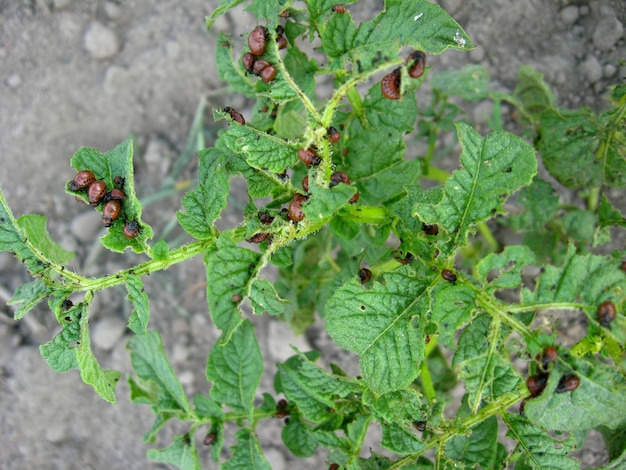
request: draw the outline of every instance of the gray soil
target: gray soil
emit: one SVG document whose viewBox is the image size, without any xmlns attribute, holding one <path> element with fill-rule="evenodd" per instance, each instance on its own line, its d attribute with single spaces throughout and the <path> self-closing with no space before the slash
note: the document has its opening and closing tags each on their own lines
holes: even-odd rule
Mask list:
<svg viewBox="0 0 626 470">
<path fill-rule="evenodd" d="M 0 0 L 0 185 L 15 214 L 38 213 L 48 217 L 50 234 L 64 247 L 78 254 L 70 267 L 83 274 L 97 276 L 116 271 L 146 259 L 130 253 L 111 254 L 99 249 L 100 223 L 98 214 L 64 194 L 64 183 L 74 175 L 68 159 L 81 145 L 109 150 L 129 136 L 135 137 L 137 186 L 141 197 L 154 196 L 183 151 L 196 107 L 202 98 L 208 103 L 205 122 L 208 142 L 217 130 L 209 110 L 229 104 L 247 112 L 248 101 L 230 94 L 226 85 L 218 80 L 215 64 L 216 32 L 227 31 L 238 37 L 257 25 L 253 16 L 239 11 L 219 20 L 211 33 L 204 28 L 204 18 L 216 5 L 218 0 L 127 0 Z M 0 469 L 126 469 L 167 468 L 146 460 L 146 449 L 169 444 L 167 432 L 155 444 L 143 444 L 141 437 L 153 423 L 149 407 L 130 404 L 126 382 L 119 382 L 117 407 L 103 401 L 81 381 L 77 371 L 61 374 L 50 371 L 37 349 L 59 331 L 52 314 L 41 306 L 18 323 L 11 320 L 13 311 L 6 303 L 16 288 L 30 279 L 10 255 L 1 253 L 0 266 Z M 483 64 L 491 72 L 493 89 L 512 91 L 519 65 L 529 64 L 544 73 L 561 106 L 602 108 L 607 85 L 626 78 L 626 66 L 619 67 L 619 59 L 626 59 L 623 25 L 626 21 L 626 3 L 620 0 L 571 1 L 543 0 L 441 0 L 442 4 L 460 23 L 478 46 L 472 53 L 450 52 L 428 60 L 434 70 L 460 67 L 467 63 Z M 145 279 L 151 303 L 151 325 L 163 334 L 165 347 L 188 395 L 209 390 L 204 375 L 206 357 L 217 335 L 207 313 L 203 267 L 198 258 Z M 93 349 L 102 365 L 130 373 L 126 344 L 129 336 L 124 323 L 131 310 L 121 288 L 96 294 L 91 320 Z M 334 352 L 318 329 L 305 337 L 295 338 L 286 326 L 266 317 L 253 319 L 267 364 L 260 390 L 271 392 L 275 364 L 292 354 L 289 343 L 304 349 L 325 346 L 327 355 L 356 370 L 347 357 Z M 160 199 L 145 211 L 145 220 L 155 228 L 156 237 L 174 241 L 182 232 L 168 229 L 180 205 L 180 193 Z M 281 422 L 277 420 L 263 427 L 261 441 L 273 469 L 289 468 L 296 460 L 280 443 Z M 607 461 L 603 444 L 594 433 L 580 455 L 586 467 L 601 465 Z M 487 101 L 468 107 L 469 119 L 483 126 L 491 107 Z M 326 468 L 324 451 L 297 464 L 302 469 Z M 193 162 L 179 175 L 179 182 L 195 177 Z M 167 429 L 168 433 L 185 430 L 176 422 Z M 244 201 L 242 194 L 234 194 L 235 200 Z M 225 225 L 237 223 L 225 216 Z"/>
</svg>

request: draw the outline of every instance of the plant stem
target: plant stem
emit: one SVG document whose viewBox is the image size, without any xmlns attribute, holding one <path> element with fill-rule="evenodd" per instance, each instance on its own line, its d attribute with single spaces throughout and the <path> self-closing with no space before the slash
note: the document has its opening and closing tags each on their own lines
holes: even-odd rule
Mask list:
<svg viewBox="0 0 626 470">
<path fill-rule="evenodd" d="M 166 269 L 172 265 L 193 257 L 205 252 L 214 245 L 214 240 L 200 240 L 182 246 L 176 249 L 171 251 L 169 257 L 164 260 L 151 260 L 133 267 L 100 278 L 90 279 L 74 274 L 72 280 L 78 281 L 71 287 L 76 291 L 96 291 L 108 288 L 125 282 L 126 277 L 130 275 L 141 276 L 150 274 L 157 271 Z M 63 271 L 63 276 L 69 272 Z"/>
<path fill-rule="evenodd" d="M 417 453 L 409 455 L 393 463 L 388 469 L 398 469 L 414 461 L 428 450 L 441 445 L 456 435 L 460 434 L 466 429 L 470 429 L 488 418 L 492 416 L 500 414 L 505 410 L 529 394 L 527 390 L 521 388 L 516 392 L 509 392 L 499 397 L 492 403 L 479 410 L 478 412 L 459 421 L 457 426 L 452 426 L 440 434 L 425 442 L 425 447 Z"/>
</svg>

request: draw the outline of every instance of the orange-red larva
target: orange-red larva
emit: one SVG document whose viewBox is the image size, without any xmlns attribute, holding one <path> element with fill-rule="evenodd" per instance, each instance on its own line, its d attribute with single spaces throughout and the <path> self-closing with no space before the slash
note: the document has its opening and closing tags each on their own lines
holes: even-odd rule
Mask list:
<svg viewBox="0 0 626 470">
<path fill-rule="evenodd" d="M 265 51 L 265 46 L 268 33 L 267 29 L 263 26 L 258 26 L 252 30 L 248 37 L 248 44 L 251 54 L 255 56 L 261 56 Z"/>
<path fill-rule="evenodd" d="M 401 98 L 400 89 L 401 79 L 400 70 L 399 68 L 384 76 L 381 81 L 381 90 L 384 97 L 391 100 L 398 100 Z"/>
<path fill-rule="evenodd" d="M 89 170 L 82 170 L 77 173 L 72 181 L 69 182 L 69 189 L 73 191 L 77 191 L 85 188 L 91 185 L 95 180 L 95 176 L 93 172 Z"/>
<path fill-rule="evenodd" d="M 407 57 L 407 62 L 411 64 L 408 71 L 409 76 L 416 79 L 422 76 L 425 70 L 426 62 L 426 55 L 421 51 L 415 51 Z"/>
</svg>

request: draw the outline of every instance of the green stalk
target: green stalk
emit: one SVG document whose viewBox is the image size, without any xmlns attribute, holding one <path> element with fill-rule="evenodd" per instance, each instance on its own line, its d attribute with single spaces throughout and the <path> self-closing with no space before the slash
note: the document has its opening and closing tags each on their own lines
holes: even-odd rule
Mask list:
<svg viewBox="0 0 626 470">
<path fill-rule="evenodd" d="M 525 397 L 529 395 L 528 390 L 521 388 L 516 392 L 509 392 L 499 397 L 492 403 L 479 410 L 478 412 L 459 421 L 457 425 L 452 426 L 440 434 L 425 442 L 425 447 L 417 453 L 409 455 L 398 460 L 391 465 L 388 470 L 399 469 L 408 464 L 413 462 L 427 451 L 433 448 L 441 446 L 450 439 L 458 434 L 462 434 L 465 430 L 473 427 L 492 416 L 501 414 L 505 410 Z"/>
</svg>

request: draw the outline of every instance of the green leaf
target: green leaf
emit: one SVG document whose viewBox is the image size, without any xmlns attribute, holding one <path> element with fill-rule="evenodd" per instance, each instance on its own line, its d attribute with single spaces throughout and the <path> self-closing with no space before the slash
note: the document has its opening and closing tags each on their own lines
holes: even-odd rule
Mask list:
<svg viewBox="0 0 626 470">
<path fill-rule="evenodd" d="M 594 230 L 597 220 L 596 216 L 593 212 L 578 210 L 570 210 L 562 219 L 563 227 L 569 237 L 575 240 L 578 240 L 586 242 L 591 242 L 593 238 Z"/>
<path fill-rule="evenodd" d="M 341 183 L 331 188 L 323 188 L 315 184 L 314 180 L 311 180 L 309 187 L 311 198 L 301 206 L 306 217 L 310 220 L 319 222 L 326 218 L 331 216 L 344 206 L 347 205 L 349 200 L 353 197 L 357 189 L 353 186 L 349 186 Z"/>
<path fill-rule="evenodd" d="M 153 259 L 157 260 L 162 261 L 169 259 L 170 253 L 169 246 L 165 240 L 160 240 L 156 242 L 152 248 L 152 253 Z"/>
<path fill-rule="evenodd" d="M 282 7 L 285 2 L 284 0 L 253 0 L 253 2 L 244 10 L 255 15 L 259 19 L 266 19 L 269 21 L 275 21 Z"/>
<path fill-rule="evenodd" d="M 0 251 L 5 252 L 10 252 L 17 258 L 19 262 L 25 265 L 31 274 L 36 275 L 45 275 L 49 271 L 49 267 L 43 255 L 36 252 L 28 240 L 24 231 L 15 220 L 11 211 L 7 204 L 0 189 Z"/>
<path fill-rule="evenodd" d="M 44 216 L 33 214 L 21 216 L 17 220 L 17 224 L 23 229 L 26 236 L 35 249 L 51 262 L 62 265 L 67 263 L 74 258 L 75 254 L 65 250 L 59 245 L 51 239 L 47 230 L 46 225 L 47 220 Z"/>
<path fill-rule="evenodd" d="M 478 65 L 467 65 L 459 70 L 453 70 L 441 71 L 431 74 L 430 79 L 431 86 L 436 90 L 448 96 L 458 96 L 467 101 L 474 101 L 484 99 L 487 95 L 489 91 L 489 73 L 485 67 Z"/>
<path fill-rule="evenodd" d="M 564 186 L 575 188 L 586 187 L 598 187 L 604 184 L 622 188 L 626 186 L 626 141 L 615 129 L 616 123 L 608 116 L 597 116 L 589 108 L 582 108 L 576 111 L 560 110 L 548 110 L 541 115 L 540 137 L 537 146 L 547 170 Z"/>
<path fill-rule="evenodd" d="M 230 341 L 226 345 L 215 344 L 209 355 L 206 370 L 207 380 L 213 382 L 210 395 L 213 400 L 226 405 L 236 412 L 247 412 L 252 422 L 253 401 L 263 369 L 263 358 L 251 323 L 246 319 L 234 332 Z"/>
<path fill-rule="evenodd" d="M 87 305 L 82 302 L 73 306 L 66 312 L 62 322 L 63 329 L 55 336 L 53 340 L 40 346 L 40 352 L 42 356 L 46 361 L 51 369 L 61 373 L 79 367 L 76 354 L 77 347 L 80 343 L 81 333 L 81 325 L 80 320 L 83 315 L 87 315 Z"/>
<path fill-rule="evenodd" d="M 229 187 L 229 176 L 225 168 L 225 156 L 218 149 L 210 148 L 198 153 L 200 166 L 197 186 L 183 197 L 182 202 L 185 212 L 178 212 L 177 216 L 182 227 L 192 236 L 199 239 L 212 239 L 215 233 L 214 223 L 221 212 L 226 206 Z"/>
<path fill-rule="evenodd" d="M 248 285 L 255 275 L 256 265 L 261 257 L 257 252 L 236 246 L 226 240 L 220 239 L 218 243 L 219 249 L 209 254 L 205 259 L 207 270 L 207 296 L 211 317 L 216 326 L 223 332 L 222 342 L 227 342 L 232 334 L 242 321 L 241 315 L 233 298 L 234 294 L 238 293 L 243 296 L 248 289 Z"/>
<path fill-rule="evenodd" d="M 115 388 L 121 376 L 120 371 L 102 369 L 92 351 L 90 345 L 90 340 L 88 324 L 88 314 L 83 314 L 80 319 L 80 343 L 76 350 L 76 357 L 82 380 L 86 384 L 91 385 L 101 398 L 111 403 L 116 404 L 115 392 Z"/>
<path fill-rule="evenodd" d="M 399 455 L 403 455 L 420 452 L 426 449 L 426 445 L 422 442 L 412 433 L 405 428 L 396 423 L 382 424 L 382 437 L 381 446 L 386 449 Z"/>
<path fill-rule="evenodd" d="M 487 291 L 491 292 L 502 288 L 512 289 L 520 286 L 522 282 L 521 273 L 523 267 L 532 264 L 536 261 L 534 253 L 531 249 L 525 246 L 507 246 L 502 253 L 491 253 L 481 260 L 477 266 L 477 274 L 480 279 L 489 286 Z M 495 277 L 489 281 L 488 275 L 495 270 Z"/>
<path fill-rule="evenodd" d="M 609 297 L 617 304 L 622 303 L 626 295 L 626 277 L 617 267 L 617 262 L 607 257 L 592 255 L 575 255 L 575 247 L 570 245 L 561 267 L 549 265 L 545 266 L 544 271 L 537 280 L 534 291 L 523 289 L 523 303 L 527 305 L 557 302 L 579 302 L 589 305 L 594 317 L 596 306 Z"/>
<path fill-rule="evenodd" d="M 187 435 L 183 436 L 173 436 L 173 443 L 163 449 L 149 449 L 147 453 L 148 458 L 155 461 L 174 465 L 182 470 L 200 470 L 201 466 L 194 440 Z"/>
<path fill-rule="evenodd" d="M 601 202 L 598 208 L 598 213 L 599 223 L 593 236 L 593 243 L 594 247 L 610 241 L 610 227 L 617 226 L 626 227 L 626 220 L 621 212 L 615 208 L 603 193 L 601 200 Z"/>
<path fill-rule="evenodd" d="M 225 14 L 230 10 L 237 6 L 246 0 L 220 0 L 219 6 L 212 11 L 211 15 L 207 16 L 205 19 L 206 28 L 209 29 L 212 27 L 216 19 Z"/>
<path fill-rule="evenodd" d="M 507 197 L 522 186 L 529 184 L 537 170 L 537 165 L 534 149 L 518 137 L 503 131 L 494 132 L 484 139 L 466 123 L 456 123 L 457 130 L 463 149 L 461 155 L 461 169 L 456 171 L 449 177 L 444 186 L 442 200 L 436 205 L 416 204 L 416 212 L 425 223 L 437 223 L 442 226 L 451 234 L 453 247 L 458 247 L 466 244 L 472 227 L 479 222 L 486 220 L 502 209 L 502 204 Z"/>
<path fill-rule="evenodd" d="M 406 145 L 400 145 L 398 140 L 405 144 L 400 134 L 413 132 L 418 111 L 415 93 L 405 93 L 400 100 L 390 100 L 383 96 L 380 84 L 376 83 L 369 90 L 363 102 L 364 109 L 368 124 L 373 128 L 363 129 L 356 120 L 351 126 L 350 132 L 360 134 L 351 138 L 347 145 L 351 149 L 357 143 L 356 147 L 355 163 L 364 160 L 362 151 L 367 147 L 359 141 L 366 139 L 370 145 L 380 146 L 380 137 L 387 132 L 388 138 L 381 141 L 386 144 L 390 139 L 394 144 L 392 149 L 387 149 L 382 145 L 380 149 L 386 153 L 395 156 L 394 160 L 402 159 Z M 375 129 L 377 134 L 372 137 L 367 135 Z M 370 150 L 370 156 L 377 156 L 375 151 Z"/>
<path fill-rule="evenodd" d="M 330 17 L 329 24 L 337 17 L 341 18 L 342 17 L 351 16 L 349 12 L 345 14 L 335 14 L 332 10 L 333 5 L 334 6 L 338 4 L 335 0 L 305 0 L 309 13 L 309 23 L 311 28 L 320 29 L 324 28 L 323 22 L 328 17 Z M 342 3 L 342 5 L 349 5 L 358 1 L 359 0 L 348 0 Z M 324 29 L 328 29 L 327 24 Z"/>
<path fill-rule="evenodd" d="M 138 276 L 128 275 L 126 278 L 126 285 L 128 292 L 128 298 L 133 305 L 133 310 L 128 323 L 128 327 L 137 334 L 145 334 L 147 330 L 150 314 L 148 301 L 148 297 L 145 291 L 143 283 Z"/>
<path fill-rule="evenodd" d="M 457 331 L 470 321 L 472 316 L 476 310 L 475 300 L 476 294 L 474 290 L 468 286 L 462 285 L 454 285 L 446 283 L 438 286 L 435 292 L 435 302 L 433 306 L 431 320 L 438 325 L 439 339 L 439 343 L 450 349 L 454 349 L 453 341 Z"/>
<path fill-rule="evenodd" d="M 307 458 L 315 454 L 318 446 L 318 442 L 313 431 L 298 420 L 292 418 L 287 425 L 282 428 L 281 436 L 283 441 L 286 446 L 296 457 Z"/>
<path fill-rule="evenodd" d="M 530 186 L 525 187 L 520 190 L 518 198 L 518 202 L 525 210 L 520 214 L 510 216 L 511 227 L 517 232 L 543 229 L 544 225 L 554 218 L 558 209 L 559 199 L 558 195 L 554 195 L 554 189 L 551 184 L 539 178 L 535 178 Z"/>
<path fill-rule="evenodd" d="M 330 373 L 320 368 L 302 354 L 291 358 L 283 364 L 278 364 L 278 378 L 282 385 L 282 391 L 289 400 L 294 402 L 304 417 L 316 423 L 320 423 L 328 419 L 330 414 L 330 409 L 335 407 L 334 399 L 344 398 L 358 390 L 358 386 L 350 379 Z"/>
<path fill-rule="evenodd" d="M 271 470 L 271 467 L 263 455 L 260 445 L 256 436 L 253 432 L 246 428 L 243 428 L 236 432 L 237 444 L 231 447 L 232 457 L 222 465 L 222 469 L 227 470 L 251 469 L 258 470 Z"/>
<path fill-rule="evenodd" d="M 545 428 L 560 431 L 572 431 L 588 429 L 602 425 L 615 430 L 626 421 L 626 402 L 622 399 L 626 393 L 626 380 L 615 368 L 596 360 L 577 359 L 572 357 L 569 361 L 573 369 L 566 370 L 552 371 L 545 389 L 539 396 L 527 401 L 525 408 L 525 413 L 530 421 Z M 573 373 L 579 377 L 580 385 L 574 391 L 562 393 L 553 393 L 561 376 Z"/>
<path fill-rule="evenodd" d="M 161 400 L 171 402 L 174 410 L 179 409 L 190 415 L 191 410 L 182 386 L 165 353 L 160 335 L 155 331 L 150 331 L 145 334 L 132 337 L 127 346 L 130 351 L 131 363 L 136 374 L 143 380 L 153 381 L 160 389 Z"/>
<path fill-rule="evenodd" d="M 420 421 L 425 420 L 425 416 L 422 410 L 422 396 L 414 389 L 408 388 L 408 389 L 391 392 L 380 395 L 367 391 L 363 393 L 362 400 L 363 404 L 369 406 L 375 414 L 377 420 L 389 423 L 395 423 Z"/>
<path fill-rule="evenodd" d="M 290 303 L 284 299 L 280 298 L 273 285 L 268 280 L 257 280 L 252 283 L 250 291 L 250 300 L 253 308 L 254 314 L 261 315 L 265 312 L 267 312 L 271 315 L 278 315 L 283 313 L 285 309 L 285 303 Z"/>
<path fill-rule="evenodd" d="M 416 0 L 409 2 L 401 0 L 387 0 L 384 11 L 372 20 L 361 24 L 353 38 L 348 26 L 347 30 L 348 36 L 344 39 L 340 40 L 343 23 L 338 20 L 333 21 L 339 23 L 338 32 L 333 34 L 331 39 L 341 41 L 333 49 L 329 48 L 324 50 L 331 58 L 340 57 L 336 64 L 342 64 L 347 60 L 358 65 L 358 72 L 370 70 L 382 59 L 386 61 L 397 59 L 398 53 L 404 45 L 431 54 L 439 54 L 449 48 L 469 50 L 475 47 L 458 23 L 451 18 L 445 11 L 438 6 L 425 0 Z M 381 57 L 381 51 L 384 51 L 385 57 Z"/>
<path fill-rule="evenodd" d="M 492 320 L 489 315 L 483 314 L 473 320 L 460 337 L 457 350 L 453 358 L 452 364 L 458 371 L 458 378 L 465 381 L 465 387 L 468 394 L 468 406 L 472 411 L 477 412 L 483 398 L 493 399 L 517 388 L 522 381 L 513 370 L 509 362 L 504 360 L 498 352 L 502 332 L 500 322 L 496 319 Z"/>
<path fill-rule="evenodd" d="M 384 284 L 375 281 L 369 291 L 354 280 L 347 283 L 336 291 L 326 304 L 326 328 L 332 338 L 342 347 L 359 355 L 364 379 L 372 390 L 381 393 L 404 388 L 416 378 L 419 372 L 419 365 L 424 355 L 424 327 L 420 314 L 425 311 L 428 300 L 425 295 L 428 281 L 409 267 L 405 266 L 384 276 Z"/>
<path fill-rule="evenodd" d="M 124 180 L 123 190 L 127 198 L 122 201 L 122 212 L 119 218 L 114 221 L 107 233 L 101 240 L 103 246 L 117 252 L 122 252 L 129 247 L 136 253 L 141 253 L 150 250 L 147 241 L 153 237 L 153 231 L 151 227 L 141 221 L 142 209 L 134 188 L 133 149 L 133 141 L 128 139 L 113 149 L 103 153 L 96 149 L 90 148 L 81 148 L 73 155 L 70 165 L 78 171 L 89 169 L 95 174 L 96 178 L 104 181 L 110 190 L 115 186 L 113 181 L 116 176 L 121 176 Z M 129 239 L 123 235 L 123 229 L 126 221 L 136 221 L 140 226 L 139 235 L 135 238 Z M 66 185 L 66 192 L 79 197 L 88 202 L 86 190 L 72 191 Z M 101 212 L 103 203 L 96 208 Z"/>
<path fill-rule="evenodd" d="M 235 153 L 244 156 L 248 164 L 253 167 L 259 169 L 267 168 L 270 172 L 281 173 L 287 168 L 292 166 L 298 160 L 297 153 L 297 147 L 281 139 L 250 127 L 233 123 L 230 129 L 221 136 L 229 149 Z"/>
<path fill-rule="evenodd" d="M 194 399 L 195 413 L 199 416 L 205 418 L 213 418 L 216 420 L 224 420 L 224 414 L 219 404 L 213 400 L 205 396 L 200 394 L 195 394 Z"/>
<path fill-rule="evenodd" d="M 19 320 L 28 312 L 43 300 L 54 292 L 54 288 L 48 286 L 39 280 L 36 280 L 29 283 L 23 284 L 16 289 L 12 298 L 7 303 L 7 305 L 20 305 L 14 314 L 14 319 Z"/>
<path fill-rule="evenodd" d="M 456 435 L 446 443 L 445 450 L 445 457 L 466 466 L 473 468 L 479 467 L 484 469 L 495 468 L 494 464 L 496 459 L 498 439 L 498 422 L 496 416 L 491 416 L 472 428 L 469 436 L 465 435 Z M 470 414 L 469 408 L 464 402 L 456 417 L 464 417 Z"/>
<path fill-rule="evenodd" d="M 353 121 L 349 129 L 348 153 L 345 158 L 345 164 L 350 170 L 351 182 L 359 187 L 361 203 L 375 205 L 385 201 L 399 194 L 408 186 L 413 184 L 419 173 L 419 164 L 417 160 L 405 161 L 404 156 L 406 145 L 400 132 L 392 131 L 388 129 L 364 129 L 357 121 Z"/>
<path fill-rule="evenodd" d="M 247 74 L 242 65 L 239 59 L 235 59 L 233 56 L 232 42 L 230 37 L 224 33 L 220 33 L 217 44 L 216 57 L 217 69 L 220 79 L 230 85 L 234 91 L 253 99 L 256 95 L 255 84 L 256 80 L 254 76 Z M 237 0 L 238 4 L 243 0 Z"/>
<path fill-rule="evenodd" d="M 522 459 L 521 463 L 526 464 L 527 468 L 545 470 L 576 470 L 580 468 L 580 462 L 566 455 L 571 451 L 572 443 L 572 439 L 565 441 L 560 441 L 552 438 L 540 428 L 518 415 L 508 413 L 504 413 L 502 417 L 508 428 L 507 436 L 518 442 L 516 451 L 522 455 Z"/>
<path fill-rule="evenodd" d="M 529 66 L 520 66 L 518 73 L 518 83 L 513 93 L 514 97 L 518 100 L 522 109 L 525 113 L 535 123 L 546 110 L 556 109 L 556 100 L 553 93 L 550 88 L 545 82 L 543 78 L 543 74 L 538 73 Z"/>
</svg>

